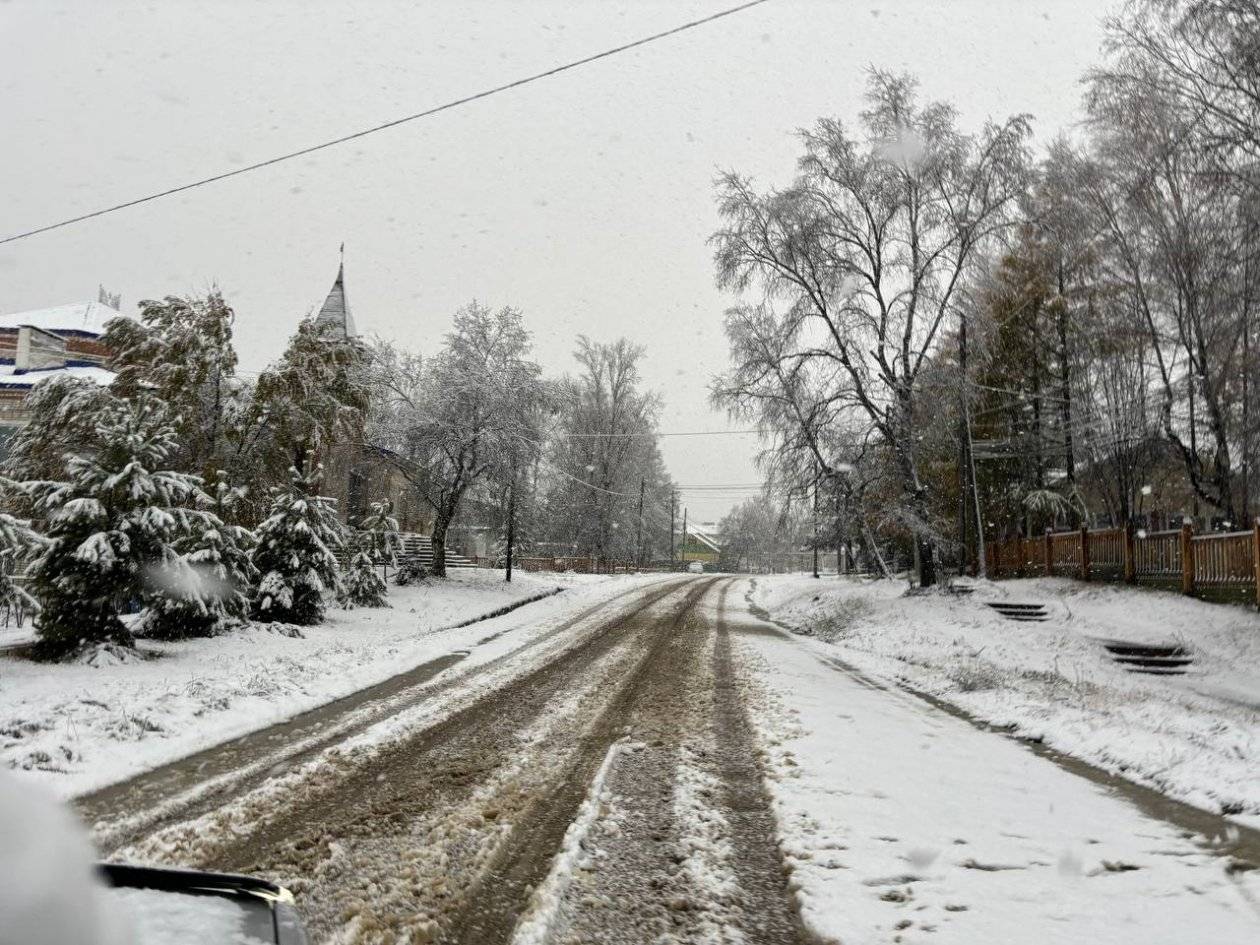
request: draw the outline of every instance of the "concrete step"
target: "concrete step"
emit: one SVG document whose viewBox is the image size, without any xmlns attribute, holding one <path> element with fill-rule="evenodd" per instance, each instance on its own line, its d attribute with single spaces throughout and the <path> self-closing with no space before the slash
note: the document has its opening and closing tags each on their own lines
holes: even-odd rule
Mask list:
<svg viewBox="0 0 1260 945">
<path fill-rule="evenodd" d="M 1043 604 L 999 601 L 986 601 L 985 604 L 1008 619 L 1019 622 L 1046 622 L 1050 617 Z"/>
<path fill-rule="evenodd" d="M 1183 675 L 1193 664 L 1193 654 L 1179 643 L 1150 644 L 1116 640 L 1102 640 L 1102 644 L 1112 661 L 1130 673 L 1150 675 Z"/>
</svg>

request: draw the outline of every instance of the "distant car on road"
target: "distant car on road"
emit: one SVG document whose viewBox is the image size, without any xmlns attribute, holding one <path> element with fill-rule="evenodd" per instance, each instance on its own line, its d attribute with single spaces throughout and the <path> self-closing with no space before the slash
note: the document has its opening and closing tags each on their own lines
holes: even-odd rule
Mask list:
<svg viewBox="0 0 1260 945">
<path fill-rule="evenodd" d="M 693 561 L 687 564 L 687 571 L 690 573 L 695 573 L 697 574 L 704 573 L 704 564 L 700 561 Z"/>
</svg>

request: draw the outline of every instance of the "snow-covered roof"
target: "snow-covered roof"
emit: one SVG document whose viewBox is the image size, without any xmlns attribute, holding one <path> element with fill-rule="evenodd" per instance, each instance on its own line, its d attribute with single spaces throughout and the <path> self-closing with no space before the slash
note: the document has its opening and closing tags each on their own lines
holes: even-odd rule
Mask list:
<svg viewBox="0 0 1260 945">
<path fill-rule="evenodd" d="M 40 383 L 54 377 L 69 377 L 89 380 L 103 386 L 111 385 L 116 376 L 115 373 L 104 368 L 93 366 L 74 366 L 26 371 L 20 374 L 14 373 L 14 365 L 0 365 L 0 388 L 31 388 Z"/>
<path fill-rule="evenodd" d="M 107 305 L 94 301 L 62 305 L 50 308 L 0 315 L 0 328 L 16 328 L 27 325 L 49 331 L 76 331 L 99 335 L 104 333 L 106 322 L 123 314 Z"/>
<path fill-rule="evenodd" d="M 715 552 L 721 553 L 720 544 L 705 530 L 693 525 L 688 528 L 688 537 L 693 539 L 709 547 Z"/>
</svg>

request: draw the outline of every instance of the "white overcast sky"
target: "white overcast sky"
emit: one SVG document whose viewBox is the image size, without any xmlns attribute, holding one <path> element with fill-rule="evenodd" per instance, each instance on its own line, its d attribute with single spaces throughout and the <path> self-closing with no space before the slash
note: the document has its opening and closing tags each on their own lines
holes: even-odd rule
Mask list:
<svg viewBox="0 0 1260 945">
<path fill-rule="evenodd" d="M 346 242 L 348 292 L 359 328 L 429 352 L 438 344 L 455 308 L 472 298 L 520 307 L 535 335 L 537 357 L 552 374 L 569 370 L 576 333 L 607 340 L 623 335 L 646 346 L 645 380 L 664 396 L 663 431 L 737 429 L 707 406 L 707 384 L 727 363 L 720 316 L 731 301 L 714 288 L 708 237 L 716 225 L 711 182 L 719 169 L 733 168 L 768 183 L 789 178 L 797 149 L 790 133 L 823 114 L 855 119 L 868 64 L 914 71 L 928 96 L 953 100 L 966 127 L 1015 112 L 1031 112 L 1042 142 L 1079 120 L 1080 75 L 1098 57 L 1104 4 L 1082 0 L 773 0 L 765 5 L 612 59 L 296 161 L 0 248 L 0 313 L 94 298 L 98 282 L 121 294 L 127 312 L 142 298 L 201 291 L 217 282 L 237 311 L 236 336 L 244 370 L 256 370 L 277 355 L 298 320 L 321 302 L 335 274 L 338 244 Z M 731 0 L 458 2 L 251 2 L 0 0 L 0 237 L 408 114 L 720 10 Z M 753 436 L 669 437 L 661 442 L 670 471 L 683 484 L 754 482 Z M 731 504 L 728 497 L 686 496 L 694 519 L 715 520 Z"/>
</svg>

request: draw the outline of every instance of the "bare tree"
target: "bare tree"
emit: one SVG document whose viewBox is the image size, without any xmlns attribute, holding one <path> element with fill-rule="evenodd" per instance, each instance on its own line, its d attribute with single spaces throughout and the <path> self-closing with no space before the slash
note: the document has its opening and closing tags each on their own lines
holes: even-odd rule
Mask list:
<svg viewBox="0 0 1260 945">
<path fill-rule="evenodd" d="M 532 344 L 520 313 L 511 307 L 495 311 L 474 302 L 458 310 L 440 353 L 427 360 L 380 343 L 374 351 L 376 406 L 367 434 L 368 445 L 395 465 L 434 514 L 432 538 L 434 575 L 444 578 L 446 535 L 468 490 L 514 455 L 530 450 L 538 442 L 537 407 L 546 393 L 539 366 L 528 358 Z"/>
<path fill-rule="evenodd" d="M 919 104 L 913 78 L 875 70 L 870 75 L 861 138 L 848 133 L 839 121 L 826 119 L 801 135 L 805 148 L 796 182 L 789 188 L 759 195 L 748 180 L 730 172 L 719 181 L 719 206 L 725 225 L 713 236 L 719 286 L 742 291 L 757 289 L 784 305 L 771 326 L 794 360 L 809 359 L 830 365 L 844 376 L 846 390 L 893 456 L 902 483 L 907 523 L 915 533 L 920 584 L 935 584 L 935 534 L 928 524 L 928 493 L 922 473 L 915 422 L 921 375 L 937 348 L 965 271 L 987 239 L 1009 223 L 1009 212 L 1025 186 L 1029 126 L 1027 116 L 1016 116 L 970 137 L 956 130 L 954 109 L 943 103 Z"/>
<path fill-rule="evenodd" d="M 1200 116 L 1159 92 L 1158 82 L 1118 81 L 1104 75 L 1095 79 L 1090 98 L 1096 158 L 1080 166 L 1079 180 L 1106 239 L 1107 278 L 1127 288 L 1133 307 L 1145 325 L 1161 388 L 1161 423 L 1165 436 L 1181 456 L 1194 494 L 1233 522 L 1237 520 L 1235 449 L 1237 431 L 1232 400 L 1240 379 L 1246 337 L 1244 263 L 1251 254 L 1237 189 L 1211 151 L 1195 143 Z"/>
<path fill-rule="evenodd" d="M 639 368 L 645 350 L 623 338 L 604 344 L 580 335 L 574 356 L 582 370 L 575 376 L 562 379 L 557 386 L 557 421 L 548 450 L 548 536 L 554 542 L 568 544 L 576 553 L 630 558 L 667 543 L 669 480 L 655 438 L 660 397 L 642 389 Z M 642 494 L 644 511 L 643 528 L 639 528 L 638 511 Z"/>
</svg>

